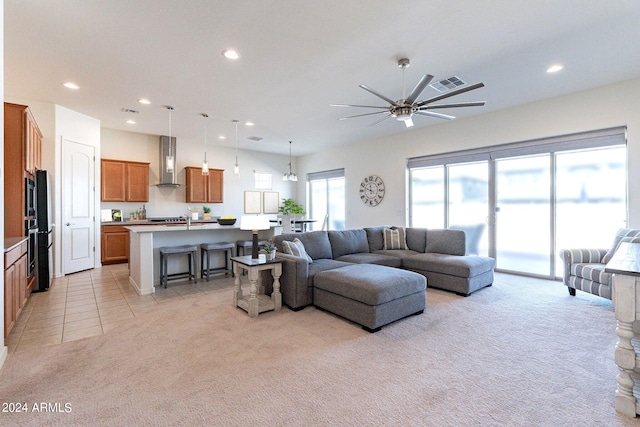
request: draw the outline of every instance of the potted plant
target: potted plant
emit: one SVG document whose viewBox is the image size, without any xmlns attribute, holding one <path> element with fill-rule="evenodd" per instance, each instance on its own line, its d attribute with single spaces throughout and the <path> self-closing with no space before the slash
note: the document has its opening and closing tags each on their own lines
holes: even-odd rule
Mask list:
<svg viewBox="0 0 640 427">
<path fill-rule="evenodd" d="M 272 241 L 267 241 L 267 242 L 263 249 L 267 256 L 266 257 L 267 260 L 273 260 L 275 259 L 276 251 L 277 250 L 275 246 Z"/>
<path fill-rule="evenodd" d="M 207 207 L 208 206 L 203 206 L 203 220 L 211 220 L 211 208 Z"/>
<path fill-rule="evenodd" d="M 292 198 L 288 198 L 286 199 L 282 199 L 282 204 L 279 208 L 279 212 L 285 215 L 303 215 L 306 213 L 302 206 L 303 205 L 296 204 Z"/>
</svg>

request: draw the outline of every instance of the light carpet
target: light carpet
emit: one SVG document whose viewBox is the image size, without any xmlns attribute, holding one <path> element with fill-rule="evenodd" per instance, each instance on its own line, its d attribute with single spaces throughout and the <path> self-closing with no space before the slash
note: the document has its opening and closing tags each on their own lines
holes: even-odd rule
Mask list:
<svg viewBox="0 0 640 427">
<path fill-rule="evenodd" d="M 231 286 L 157 309 L 101 336 L 12 354 L 0 373 L 0 401 L 28 403 L 28 413 L 0 413 L 0 425 L 156 426 L 207 425 L 242 426 L 378 426 L 631 426 L 640 422 L 618 414 L 614 408 L 617 369 L 612 356 L 616 340 L 612 302 L 579 292 L 572 298 L 561 283 L 498 274 L 494 285 L 466 298 L 428 288 L 426 313 L 401 320 L 371 335 L 352 323 L 311 307 L 295 313 L 284 307 L 280 312 L 264 313 L 253 319 L 231 304 Z M 40 402 L 53 403 L 54 412 L 32 412 L 32 404 Z"/>
</svg>

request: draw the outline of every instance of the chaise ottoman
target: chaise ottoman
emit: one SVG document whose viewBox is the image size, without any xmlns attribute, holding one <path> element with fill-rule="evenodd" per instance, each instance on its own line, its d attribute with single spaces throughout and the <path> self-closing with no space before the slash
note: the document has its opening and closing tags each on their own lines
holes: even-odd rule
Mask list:
<svg viewBox="0 0 640 427">
<path fill-rule="evenodd" d="M 317 273 L 314 278 L 314 305 L 319 308 L 338 315 L 361 325 L 363 329 L 369 332 L 377 332 L 385 325 L 413 314 L 420 314 L 424 311 L 426 304 L 426 278 L 420 274 L 391 267 L 369 264 L 355 264 Z"/>
</svg>

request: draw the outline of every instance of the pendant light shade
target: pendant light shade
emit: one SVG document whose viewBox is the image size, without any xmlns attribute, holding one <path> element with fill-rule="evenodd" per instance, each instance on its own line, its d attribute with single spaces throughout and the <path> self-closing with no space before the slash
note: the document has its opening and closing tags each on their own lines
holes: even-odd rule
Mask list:
<svg viewBox="0 0 640 427">
<path fill-rule="evenodd" d="M 290 147 L 290 157 L 288 165 L 288 173 L 285 173 L 283 177 L 283 181 L 290 181 L 297 182 L 298 178 L 296 174 L 292 172 L 292 160 L 291 147 L 292 141 L 289 141 Z"/>
<path fill-rule="evenodd" d="M 174 107 L 167 105 L 163 106 L 169 111 L 169 134 L 168 132 L 169 140 L 169 151 L 166 157 L 166 173 L 173 173 L 175 169 L 175 159 L 173 155 L 172 148 L 172 132 L 171 134 L 172 128 L 172 112 L 174 109 Z"/>
<path fill-rule="evenodd" d="M 207 159 L 207 129 L 206 124 L 205 122 L 204 131 L 204 158 L 202 164 L 202 175 L 204 176 L 208 176 L 209 174 L 209 167 Z M 209 117 L 206 113 L 201 113 L 201 116 L 205 119 Z"/>
<path fill-rule="evenodd" d="M 238 156 L 237 152 L 238 148 L 238 126 L 239 120 L 235 120 L 231 121 L 235 124 L 235 158 L 234 171 L 234 175 L 238 176 L 240 172 L 239 167 L 238 160 Z"/>
</svg>

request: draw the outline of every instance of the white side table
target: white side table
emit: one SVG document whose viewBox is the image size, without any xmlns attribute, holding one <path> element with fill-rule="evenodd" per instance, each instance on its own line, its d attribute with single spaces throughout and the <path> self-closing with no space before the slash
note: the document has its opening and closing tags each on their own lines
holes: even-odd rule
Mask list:
<svg viewBox="0 0 640 427">
<path fill-rule="evenodd" d="M 280 283 L 279 279 L 282 273 L 282 260 L 277 259 L 268 261 L 263 258 L 253 259 L 249 256 L 232 257 L 233 265 L 233 270 L 235 275 L 234 290 L 234 306 L 239 307 L 246 311 L 250 317 L 257 317 L 259 313 L 272 310 L 280 311 L 282 303 L 282 297 L 280 291 Z M 273 291 L 270 298 L 264 294 L 264 287 L 261 282 L 260 271 L 264 270 L 270 270 L 274 280 L 273 285 Z M 250 294 L 243 297 L 240 278 L 243 269 L 247 271 L 250 285 Z"/>
<path fill-rule="evenodd" d="M 616 333 L 619 339 L 615 349 L 615 362 L 620 371 L 617 377 L 618 387 L 615 394 L 615 409 L 623 414 L 634 418 L 640 411 L 640 405 L 634 393 L 634 388 L 636 384 L 636 379 L 640 374 L 640 367 L 638 355 L 632 341 L 639 336 L 638 325 L 636 321 L 640 319 L 640 244 L 622 242 L 605 269 L 609 273 L 613 273 L 612 286 L 612 295 L 617 323 Z"/>
</svg>

